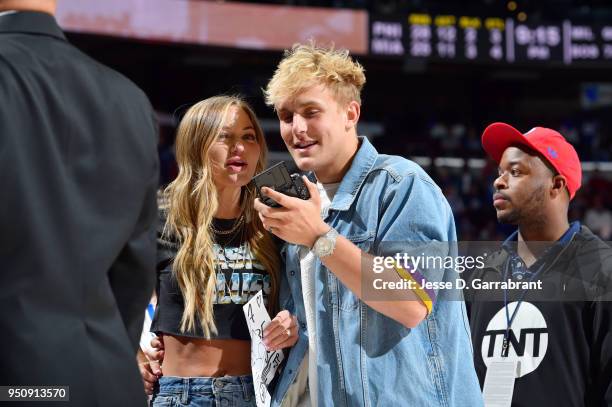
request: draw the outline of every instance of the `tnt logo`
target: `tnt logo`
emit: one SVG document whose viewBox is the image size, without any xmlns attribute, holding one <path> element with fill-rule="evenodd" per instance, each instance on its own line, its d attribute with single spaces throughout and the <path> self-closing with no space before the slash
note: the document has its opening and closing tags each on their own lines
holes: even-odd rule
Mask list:
<svg viewBox="0 0 612 407">
<path fill-rule="evenodd" d="M 535 371 L 546 355 L 548 344 L 548 332 L 546 322 L 540 310 L 532 304 L 527 302 L 522 302 L 512 324 L 508 340 L 508 348 L 503 351 L 503 341 L 507 326 L 505 309 L 503 307 L 491 320 L 484 335 L 481 348 L 481 353 L 484 363 L 488 368 L 492 360 L 500 360 L 503 356 L 509 360 L 518 360 L 517 378 L 521 377 Z M 511 316 L 518 303 L 513 302 L 507 305 Z"/>
<path fill-rule="evenodd" d="M 550 147 L 547 147 L 547 151 L 549 156 L 553 159 L 557 159 L 558 158 L 558 154 L 557 151 Z"/>
</svg>

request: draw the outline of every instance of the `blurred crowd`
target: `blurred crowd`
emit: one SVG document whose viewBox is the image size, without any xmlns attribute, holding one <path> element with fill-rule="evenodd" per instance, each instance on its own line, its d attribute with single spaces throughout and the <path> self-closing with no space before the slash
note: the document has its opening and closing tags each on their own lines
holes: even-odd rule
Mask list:
<svg viewBox="0 0 612 407">
<path fill-rule="evenodd" d="M 469 168 L 465 159 L 465 165 L 461 168 L 431 165 L 424 167 L 442 189 L 454 212 L 459 240 L 497 241 L 504 239 L 515 230 L 515 226 L 501 225 L 496 221 L 495 211 L 492 205 L 493 183 L 497 173 L 497 167 L 489 160 L 483 168 Z M 605 240 L 612 240 L 612 196 L 609 192 L 612 188 L 612 174 L 596 171 L 584 171 L 583 184 L 575 199 L 571 202 L 569 220 L 579 220 Z M 374 143 L 381 153 L 405 155 L 410 158 L 418 155 L 433 157 L 440 156 L 479 157 L 483 156 L 479 137 L 473 129 L 458 129 L 458 125 L 432 127 L 430 137 L 422 137 L 422 141 L 411 144 L 404 150 L 398 150 L 384 143 L 385 137 L 375 138 Z M 162 128 L 159 148 L 160 164 L 160 184 L 165 185 L 178 174 L 173 151 L 173 129 L 169 127 Z M 581 158 L 589 151 L 594 151 L 584 146 L 583 138 L 573 139 L 571 133 L 564 131 L 565 136 L 578 148 Z M 608 149 L 602 154 L 610 154 Z M 406 155 L 406 151 L 413 152 Z"/>
<path fill-rule="evenodd" d="M 416 156 L 451 157 L 485 157 L 480 142 L 480 129 L 462 122 L 432 120 L 419 128 L 409 137 L 399 137 L 406 132 L 404 126 L 384 126 L 388 133 L 377 141 L 377 146 L 383 150 L 393 149 L 395 151 L 400 147 L 403 153 Z M 608 130 L 601 120 L 568 120 L 554 126 L 547 122 L 547 127 L 550 126 L 561 133 L 576 149 L 582 161 L 612 161 L 612 138 L 605 136 Z M 519 124 L 515 126 L 526 131 L 530 128 Z M 398 140 L 403 140 L 402 145 L 398 147 Z"/>
<path fill-rule="evenodd" d="M 427 169 L 429 173 L 442 189 L 454 213 L 458 236 L 460 240 L 494 241 L 503 240 L 515 230 L 515 226 L 501 225 L 496 221 L 496 215 L 492 204 L 493 182 L 497 175 L 497 169 L 493 162 L 489 161 L 486 166 L 480 169 L 435 167 Z M 583 185 L 570 205 L 569 217 L 570 221 L 579 220 L 604 240 L 612 240 L 612 195 L 608 193 L 612 187 L 611 174 L 605 174 L 596 170 L 592 172 L 584 172 Z"/>
</svg>

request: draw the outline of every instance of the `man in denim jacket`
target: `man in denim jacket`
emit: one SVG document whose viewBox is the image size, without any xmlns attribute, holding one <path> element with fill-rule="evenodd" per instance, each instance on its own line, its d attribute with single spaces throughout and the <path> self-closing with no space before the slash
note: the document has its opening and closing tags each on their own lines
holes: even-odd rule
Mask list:
<svg viewBox="0 0 612 407">
<path fill-rule="evenodd" d="M 299 320 L 300 338 L 292 350 L 273 396 L 273 404 L 287 404 L 287 390 L 301 371 L 308 370 L 311 406 L 482 406 L 482 400 L 473 362 L 468 322 L 462 297 L 451 299 L 453 290 L 431 290 L 424 282 L 454 282 L 457 276 L 453 270 L 407 270 L 398 264 L 388 265 L 380 274 L 372 273 L 373 256 L 393 256 L 415 243 L 443 242 L 445 256 L 454 254 L 448 243 L 456 240 L 454 221 L 449 205 L 438 187 L 418 165 L 401 157 L 380 155 L 365 138 L 358 137 L 356 129 L 361 107 L 360 92 L 365 82 L 364 69 L 345 52 L 320 48 L 312 45 L 297 45 L 285 55 L 266 90 L 267 103 L 274 106 L 279 118 L 281 135 L 299 169 L 314 171 L 319 182 L 315 185 L 303 177 L 312 198 L 302 201 L 264 187 L 261 191 L 283 207 L 271 208 L 256 200 L 255 205 L 265 226 L 273 233 L 291 244 L 285 247 L 286 273 L 293 303 L 280 304 L 293 309 Z M 392 283 L 412 281 L 411 289 L 374 292 L 371 287 L 378 275 Z M 279 342 L 276 338 L 269 346 L 274 349 Z"/>
</svg>

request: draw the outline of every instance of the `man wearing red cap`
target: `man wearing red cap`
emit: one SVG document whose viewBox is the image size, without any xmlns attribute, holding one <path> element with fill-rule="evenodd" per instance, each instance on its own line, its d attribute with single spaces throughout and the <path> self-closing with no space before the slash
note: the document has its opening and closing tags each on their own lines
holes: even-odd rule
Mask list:
<svg viewBox="0 0 612 407">
<path fill-rule="evenodd" d="M 580 161 L 574 148 L 556 131 L 538 126 L 523 134 L 505 123 L 494 123 L 487 127 L 482 136 L 482 143 L 486 153 L 499 164 L 499 176 L 494 182 L 493 202 L 499 222 L 519 227 L 494 253 L 488 253 L 485 267 L 472 272 L 465 294 L 470 301 L 469 308 L 476 369 L 484 392 L 485 405 L 495 400 L 507 406 L 593 406 L 612 405 L 612 304 L 611 299 L 612 249 L 577 221 L 568 223 L 568 206 L 580 187 L 582 175 Z"/>
</svg>

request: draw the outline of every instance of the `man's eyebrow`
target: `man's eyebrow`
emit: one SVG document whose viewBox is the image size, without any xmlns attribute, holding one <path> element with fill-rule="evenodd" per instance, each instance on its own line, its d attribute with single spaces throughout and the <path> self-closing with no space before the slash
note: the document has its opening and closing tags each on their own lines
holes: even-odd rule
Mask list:
<svg viewBox="0 0 612 407">
<path fill-rule="evenodd" d="M 305 100 L 307 101 L 300 102 L 297 106 L 297 108 L 302 108 L 311 106 L 315 106 L 319 107 L 323 105 L 319 101 L 315 100 Z M 282 107 L 278 109 L 277 110 L 278 113 L 283 113 L 290 112 L 291 110 L 284 107 Z"/>
<path fill-rule="evenodd" d="M 523 162 L 523 161 L 519 159 L 515 159 L 510 161 L 505 164 L 505 167 L 511 167 L 517 165 L 521 165 L 526 166 L 527 164 Z M 503 170 L 501 165 L 500 164 L 497 168 L 499 173 L 500 172 Z"/>
<path fill-rule="evenodd" d="M 297 106 L 301 107 L 314 105 L 319 106 L 322 104 L 319 101 L 315 100 L 307 100 L 303 102 L 302 102 Z"/>
</svg>

